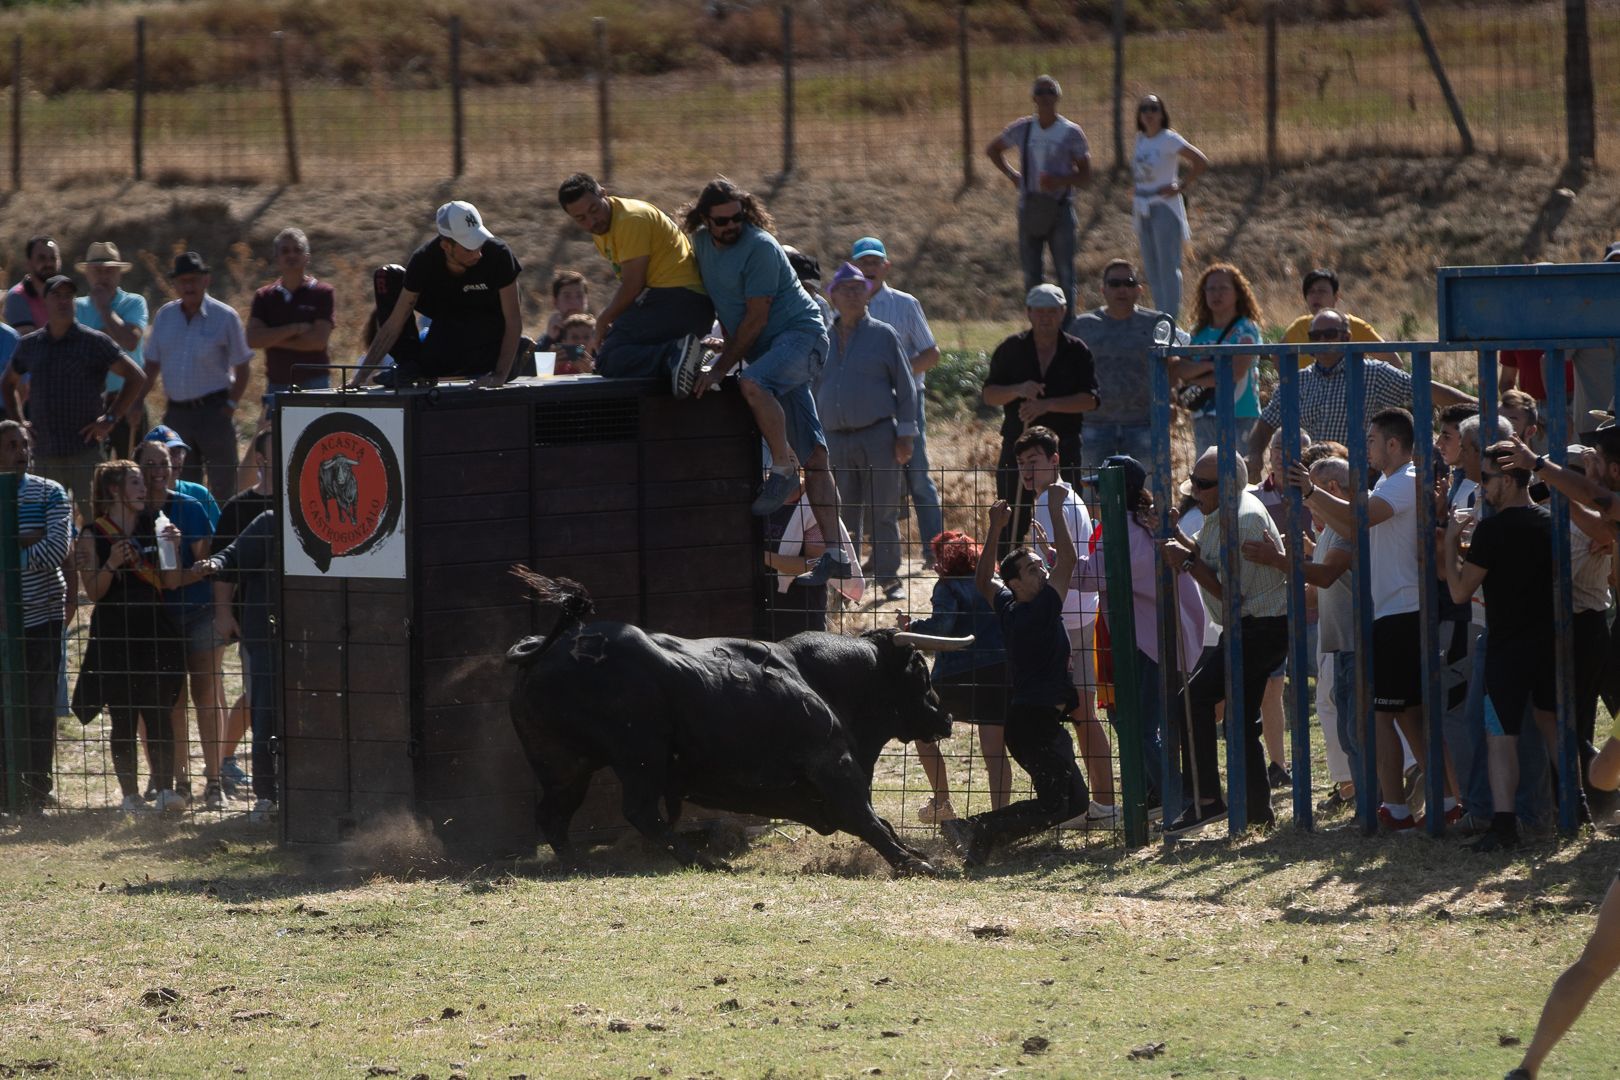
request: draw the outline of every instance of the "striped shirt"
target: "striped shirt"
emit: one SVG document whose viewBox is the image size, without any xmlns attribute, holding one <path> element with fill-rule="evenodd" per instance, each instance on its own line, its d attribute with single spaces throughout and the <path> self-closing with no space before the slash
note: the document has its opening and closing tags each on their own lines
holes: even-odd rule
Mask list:
<svg viewBox="0 0 1620 1080">
<path fill-rule="evenodd" d="M 65 580 L 61 568 L 71 544 L 71 505 L 63 487 L 57 482 L 34 475 L 24 475 L 19 489 L 18 514 L 20 531 L 41 530 L 44 538 L 22 549 L 21 586 L 25 627 L 34 627 L 63 619 L 66 596 Z"/>
<path fill-rule="evenodd" d="M 165 304 L 154 318 L 144 344 L 148 366 L 160 366 L 166 393 L 171 403 L 190 402 L 229 388 L 231 369 L 251 362 L 254 353 L 248 348 L 240 318 L 234 309 L 206 294 L 197 315 L 188 320 L 178 299 Z"/>
<path fill-rule="evenodd" d="M 1314 362 L 1299 374 L 1300 429 L 1315 442 L 1332 441 L 1349 444 L 1348 432 L 1346 360 L 1341 360 L 1330 368 L 1323 368 L 1319 362 Z M 1409 373 L 1382 361 L 1363 360 L 1365 393 L 1365 419 L 1369 419 L 1383 409 L 1391 407 L 1412 408 L 1412 381 Z M 1274 430 L 1281 430 L 1282 396 L 1280 390 L 1274 390 L 1261 418 Z"/>
</svg>

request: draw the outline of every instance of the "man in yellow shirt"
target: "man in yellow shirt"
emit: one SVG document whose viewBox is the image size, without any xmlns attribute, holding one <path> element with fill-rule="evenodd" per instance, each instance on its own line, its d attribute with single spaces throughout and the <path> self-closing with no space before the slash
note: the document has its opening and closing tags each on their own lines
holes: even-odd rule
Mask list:
<svg viewBox="0 0 1620 1080">
<path fill-rule="evenodd" d="M 563 182 L 557 195 L 562 208 L 577 225 L 591 234 L 598 252 L 611 263 L 621 285 L 597 318 L 596 331 L 590 346 L 597 375 L 622 378 L 671 377 L 678 386 L 683 369 L 694 375 L 702 357 L 702 340 L 714 323 L 714 311 L 693 256 L 690 240 L 663 211 L 648 202 L 607 195 L 595 178 L 579 172 Z"/>
<path fill-rule="evenodd" d="M 1307 343 L 1312 319 L 1322 311 L 1330 309 L 1340 312 L 1349 323 L 1351 342 L 1380 342 L 1384 340 L 1374 327 L 1365 321 L 1345 311 L 1339 302 L 1340 285 L 1336 272 L 1327 268 L 1316 268 L 1307 273 L 1302 280 L 1302 291 L 1309 313 L 1298 318 L 1287 328 L 1282 339 L 1284 343 Z M 1396 367 L 1403 367 L 1399 354 L 1391 352 L 1365 353 L 1368 358 L 1384 361 Z M 1312 355 L 1302 353 L 1299 357 L 1299 365 L 1302 369 L 1310 366 L 1313 361 Z"/>
</svg>

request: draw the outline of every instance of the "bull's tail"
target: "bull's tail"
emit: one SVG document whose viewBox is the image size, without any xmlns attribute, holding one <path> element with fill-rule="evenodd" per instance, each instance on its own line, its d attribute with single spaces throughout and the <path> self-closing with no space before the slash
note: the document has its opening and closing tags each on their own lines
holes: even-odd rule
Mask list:
<svg viewBox="0 0 1620 1080">
<path fill-rule="evenodd" d="M 545 653 L 559 637 L 588 618 L 594 612 L 594 604 L 584 586 L 568 578 L 549 578 L 524 565 L 519 564 L 512 568 L 511 573 L 530 588 L 532 597 L 542 608 L 556 612 L 556 621 L 543 639 L 525 638 L 510 649 L 507 655 L 508 662 L 518 664 L 531 664 Z"/>
</svg>

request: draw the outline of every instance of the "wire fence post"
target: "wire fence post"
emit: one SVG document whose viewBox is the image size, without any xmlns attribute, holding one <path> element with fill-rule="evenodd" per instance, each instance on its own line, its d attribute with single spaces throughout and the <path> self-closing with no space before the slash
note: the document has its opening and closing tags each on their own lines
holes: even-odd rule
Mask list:
<svg viewBox="0 0 1620 1080">
<path fill-rule="evenodd" d="M 1465 118 L 1460 102 L 1453 89 L 1429 30 L 1419 0 L 1407 0 L 1407 5 L 1428 61 L 1439 85 L 1460 136 L 1463 154 L 1469 155 L 1475 152 L 1474 140 Z"/>
<path fill-rule="evenodd" d="M 23 46 L 22 36 L 18 34 L 13 38 L 12 63 L 11 140 L 11 176 L 13 190 L 20 190 L 22 185 L 22 97 L 23 87 L 22 68 Z"/>
<path fill-rule="evenodd" d="M 464 171 L 464 126 L 461 64 L 462 24 L 460 15 L 452 15 L 449 20 L 449 77 L 451 93 L 452 128 L 452 177 L 460 177 Z"/>
<path fill-rule="evenodd" d="M 1144 783 L 1146 765 L 1141 732 L 1150 719 L 1143 714 L 1134 619 L 1134 588 L 1130 563 L 1129 526 L 1123 469 L 1113 465 L 1099 472 L 1100 519 L 1102 526 L 1102 549 L 1106 571 L 1106 615 L 1111 644 L 1114 692 L 1113 717 L 1118 735 L 1125 844 L 1128 851 L 1145 845 L 1148 840 Z"/>
<path fill-rule="evenodd" d="M 283 129 L 284 133 L 287 177 L 289 183 L 296 184 L 301 182 L 301 178 L 293 113 L 293 102 L 289 69 L 286 53 L 286 40 L 284 32 L 276 31 L 272 35 L 275 43 Z"/>
<path fill-rule="evenodd" d="M 1576 166 L 1596 156 L 1594 92 L 1591 63 L 1587 0 L 1565 0 L 1565 98 L 1567 125 L 1567 150 L 1570 164 Z"/>
<path fill-rule="evenodd" d="M 1265 109 L 1266 159 L 1268 172 L 1275 172 L 1279 167 L 1278 135 L 1277 128 L 1279 101 L 1278 38 L 1278 15 L 1275 3 L 1269 3 L 1265 12 L 1265 39 L 1266 59 L 1265 63 L 1266 95 Z"/>
<path fill-rule="evenodd" d="M 794 71 L 793 67 L 794 55 L 793 29 L 794 19 L 792 3 L 784 3 L 781 13 L 783 80 L 783 158 L 781 175 L 784 179 L 791 175 L 795 167 L 795 130 Z"/>
<path fill-rule="evenodd" d="M 1181 664 L 1184 647 L 1180 639 L 1181 627 L 1177 572 L 1158 558 L 1156 592 L 1159 635 L 1159 676 L 1157 712 L 1150 720 L 1159 724 L 1162 739 L 1161 758 L 1155 765 L 1161 770 L 1160 792 L 1163 822 L 1173 822 L 1181 811 L 1184 802 L 1181 779 L 1182 747 L 1190 732 L 1185 710 L 1185 676 Z M 1173 538 L 1169 509 L 1175 505 L 1175 486 L 1172 481 L 1171 412 L 1168 358 L 1160 349 L 1173 343 L 1172 331 L 1166 330 L 1161 339 L 1157 334 L 1149 372 L 1152 400 L 1149 482 L 1152 486 L 1153 503 L 1159 512 L 1159 529 L 1155 542 Z M 1202 639 L 1190 648 L 1195 656 L 1203 647 Z M 1174 841 L 1167 835 L 1162 840 L 1167 847 Z"/>
<path fill-rule="evenodd" d="M 1426 756 L 1421 763 L 1425 773 L 1426 829 L 1431 836 L 1441 836 L 1446 826 L 1444 809 L 1446 766 L 1444 731 L 1447 704 L 1442 685 L 1442 649 L 1439 633 L 1440 612 L 1439 583 L 1434 538 L 1441 526 L 1432 494 L 1437 458 L 1434 443 L 1432 355 L 1428 350 L 1413 350 L 1411 357 L 1413 416 L 1415 433 L 1414 462 L 1419 492 L 1416 508 L 1419 565 L 1420 667 L 1425 720 Z"/>
<path fill-rule="evenodd" d="M 1125 32 L 1126 28 L 1125 13 L 1125 0 L 1114 0 L 1112 16 L 1113 66 L 1113 123 L 1114 167 L 1117 172 L 1123 172 L 1126 166 L 1123 118 L 1124 104 Z"/>
<path fill-rule="evenodd" d="M 27 700 L 21 590 L 21 556 L 18 505 L 21 477 L 13 472 L 0 475 L 0 588 L 4 595 L 3 609 L 4 631 L 0 658 L 4 665 L 3 689 L 6 808 L 14 816 L 20 813 L 23 806 L 22 780 Z"/>
<path fill-rule="evenodd" d="M 1316 657 L 1308 655 L 1304 546 L 1310 520 L 1299 488 L 1288 483 L 1285 487 L 1288 607 L 1289 643 L 1288 662 L 1288 705 L 1292 715 L 1292 740 L 1290 752 L 1292 766 L 1294 826 L 1308 832 L 1314 829 L 1307 674 Z M 1300 462 L 1302 447 L 1301 414 L 1299 396 L 1300 370 L 1298 354 L 1288 353 L 1275 357 L 1280 380 L 1275 392 L 1282 400 L 1280 445 L 1284 477 Z"/>
<path fill-rule="evenodd" d="M 971 83 L 969 60 L 968 27 L 968 13 L 966 0 L 958 4 L 958 65 L 963 161 L 963 188 L 971 187 L 975 183 L 974 164 L 974 151 L 972 134 Z"/>
<path fill-rule="evenodd" d="M 133 180 L 140 181 L 144 178 L 144 124 L 146 81 L 146 17 L 142 15 L 135 18 L 135 38 L 132 152 Z"/>
<path fill-rule="evenodd" d="M 598 15 L 592 19 L 594 35 L 598 90 L 598 124 L 601 153 L 601 180 L 607 182 L 613 175 L 613 161 L 610 122 L 609 56 L 607 46 L 607 19 Z"/>
</svg>

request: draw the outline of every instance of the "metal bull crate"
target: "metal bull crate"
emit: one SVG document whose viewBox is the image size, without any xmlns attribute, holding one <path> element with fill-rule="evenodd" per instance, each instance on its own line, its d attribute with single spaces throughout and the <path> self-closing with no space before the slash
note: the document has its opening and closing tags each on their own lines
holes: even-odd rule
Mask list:
<svg viewBox="0 0 1620 1080">
<path fill-rule="evenodd" d="M 336 843 L 373 816 L 404 810 L 425 816 L 452 853 L 475 857 L 530 852 L 536 844 L 534 779 L 507 715 L 513 677 L 503 655 L 516 638 L 546 629 L 509 568 L 518 562 L 584 583 L 601 616 L 687 636 L 752 635 L 756 621 L 760 530 L 747 505 L 760 474 L 759 439 L 740 396 L 722 392 L 694 402 L 656 396 L 644 382 L 567 378 L 527 381 L 502 388 L 300 393 L 283 397 L 276 418 L 282 506 L 281 626 L 283 838 L 288 845 Z M 584 827 L 621 825 L 615 784 L 602 782 L 579 816 Z"/>
<path fill-rule="evenodd" d="M 1620 264 L 1443 268 L 1437 274 L 1438 339 L 1425 342 L 1160 347 L 1160 359 L 1194 356 L 1214 359 L 1217 384 L 1220 505 L 1226 536 L 1235 535 L 1237 496 L 1232 484 L 1240 447 L 1233 401 L 1233 357 L 1258 354 L 1278 365 L 1281 402 L 1281 449 L 1285 471 L 1300 459 L 1300 356 L 1340 351 L 1346 363 L 1348 448 L 1351 477 L 1367 475 L 1365 352 L 1409 353 L 1416 437 L 1413 456 L 1418 478 L 1434 477 L 1432 360 L 1435 352 L 1473 352 L 1477 362 L 1482 444 L 1493 441 L 1498 405 L 1498 352 L 1511 349 L 1541 350 L 1548 396 L 1544 420 L 1550 460 L 1563 466 L 1572 434 L 1588 427 L 1587 409 L 1610 409 L 1620 378 Z M 1372 668 L 1373 618 L 1367 485 L 1352 484 L 1355 552 L 1351 568 L 1355 626 L 1355 731 L 1365 769 L 1356 778 L 1358 822 L 1370 833 L 1375 827 L 1377 781 Z M 1558 744 L 1556 755 L 1560 828 L 1575 828 L 1579 780 L 1575 720 L 1569 504 L 1563 495 L 1552 493 Z M 1426 800 L 1432 808 L 1443 801 L 1446 748 L 1441 701 L 1442 653 L 1439 642 L 1439 582 L 1433 537 L 1440 524 L 1424 483 L 1417 504 L 1424 726 L 1427 737 Z M 1298 489 L 1287 488 L 1290 668 L 1305 671 L 1304 533 L 1308 517 Z M 1312 828 L 1307 682 L 1289 676 L 1293 710 L 1294 822 L 1298 828 Z M 1172 505 L 1170 387 L 1166 364 L 1155 363 L 1152 373 L 1156 406 L 1154 453 L 1149 476 L 1157 506 Z M 1242 633 L 1229 634 L 1225 660 L 1227 717 L 1242 715 Z M 1183 795 L 1175 766 L 1182 735 L 1179 723 L 1166 721 L 1164 762 L 1167 807 Z M 1243 724 L 1226 723 L 1227 787 L 1240 792 L 1244 786 Z M 1161 627 L 1175 617 L 1172 572 L 1161 567 L 1158 586 Z M 1241 592 L 1233 586 L 1221 598 L 1225 626 L 1240 627 Z M 1167 665 L 1161 699 L 1172 719 L 1180 680 Z M 1223 552 L 1223 577 L 1236 586 L 1241 553 L 1230 543 Z M 1234 833 L 1247 824 L 1243 798 L 1231 798 L 1227 815 Z M 1445 829 L 1443 814 L 1429 813 L 1426 828 L 1436 836 Z M 1574 394 L 1565 389 L 1565 360 L 1575 362 Z M 1170 536 L 1167 514 L 1160 536 Z"/>
</svg>

